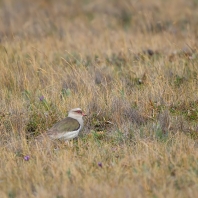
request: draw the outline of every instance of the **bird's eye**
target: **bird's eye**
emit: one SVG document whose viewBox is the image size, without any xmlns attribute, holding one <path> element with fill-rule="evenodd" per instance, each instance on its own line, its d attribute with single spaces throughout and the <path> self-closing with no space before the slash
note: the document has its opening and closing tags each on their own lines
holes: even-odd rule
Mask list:
<svg viewBox="0 0 198 198">
<path fill-rule="evenodd" d="M 80 114 L 82 114 L 82 111 L 78 110 L 76 112 Z"/>
</svg>

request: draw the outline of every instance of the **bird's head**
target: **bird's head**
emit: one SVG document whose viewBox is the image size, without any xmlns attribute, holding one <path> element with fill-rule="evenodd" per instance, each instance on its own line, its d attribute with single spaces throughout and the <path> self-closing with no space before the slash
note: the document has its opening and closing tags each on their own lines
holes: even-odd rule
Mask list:
<svg viewBox="0 0 198 198">
<path fill-rule="evenodd" d="M 68 117 L 71 117 L 77 119 L 84 117 L 82 116 L 87 116 L 85 113 L 84 114 L 80 108 L 73 108 L 75 109 L 71 109 L 69 112 Z"/>
</svg>

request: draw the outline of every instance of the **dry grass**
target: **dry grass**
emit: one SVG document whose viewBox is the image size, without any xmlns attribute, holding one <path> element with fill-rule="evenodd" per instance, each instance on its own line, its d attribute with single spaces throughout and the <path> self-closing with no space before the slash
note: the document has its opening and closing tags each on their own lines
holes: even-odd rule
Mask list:
<svg viewBox="0 0 198 198">
<path fill-rule="evenodd" d="M 0 132 L 1 137 L 0 146 L 0 197 L 54 197 L 58 198 L 69 197 L 198 197 L 198 153 L 197 149 L 198 129 L 198 92 L 197 88 L 198 78 L 198 53 L 197 49 L 198 29 L 198 1 L 194 0 L 189 2 L 184 0 L 170 1 L 132 1 L 128 0 L 120 1 L 116 0 L 107 2 L 103 0 L 87 1 L 65 1 L 61 0 L 55 1 L 40 0 L 34 1 L 18 0 L 1 0 L 0 5 L 0 72 Z M 66 145 L 60 141 L 53 144 L 37 145 L 33 144 L 34 137 L 42 132 L 64 117 L 72 107 L 82 107 L 89 115 L 85 121 L 85 126 L 80 138 Z M 30 156 L 29 162 L 24 160 L 26 155 Z"/>
</svg>

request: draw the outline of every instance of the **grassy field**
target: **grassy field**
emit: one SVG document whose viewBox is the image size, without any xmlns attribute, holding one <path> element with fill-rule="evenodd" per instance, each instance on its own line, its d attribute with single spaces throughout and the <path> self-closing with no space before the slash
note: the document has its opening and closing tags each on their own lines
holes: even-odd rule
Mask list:
<svg viewBox="0 0 198 198">
<path fill-rule="evenodd" d="M 0 0 L 0 163 L 0 198 L 19 198 L 27 197 L 31 198 L 100 197 L 153 198 L 198 197 L 198 1 L 174 0 L 176 1 L 134 0 L 114 0 L 110 1 L 100 0 L 64 0 L 34 0 Z M 34 138 L 66 116 L 69 110 L 76 107 L 82 108 L 88 115 L 85 119 L 85 126 L 79 138 L 68 145 L 62 142 L 57 142 L 53 144 L 35 145 Z"/>
</svg>

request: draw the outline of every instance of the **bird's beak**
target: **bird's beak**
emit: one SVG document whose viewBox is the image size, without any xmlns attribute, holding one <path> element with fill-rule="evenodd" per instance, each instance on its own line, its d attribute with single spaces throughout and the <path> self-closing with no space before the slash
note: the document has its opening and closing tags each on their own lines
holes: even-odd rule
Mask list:
<svg viewBox="0 0 198 198">
<path fill-rule="evenodd" d="M 82 113 L 83 116 L 87 116 L 87 114 Z"/>
</svg>

